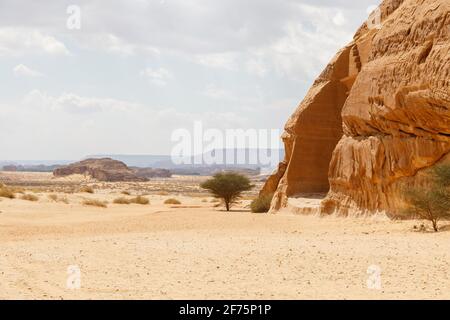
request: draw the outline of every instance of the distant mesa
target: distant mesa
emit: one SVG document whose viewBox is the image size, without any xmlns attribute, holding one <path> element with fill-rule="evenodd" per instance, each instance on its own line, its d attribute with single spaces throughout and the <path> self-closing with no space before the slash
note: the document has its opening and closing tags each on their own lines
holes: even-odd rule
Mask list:
<svg viewBox="0 0 450 320">
<path fill-rule="evenodd" d="M 91 177 L 100 181 L 111 182 L 143 182 L 148 181 L 148 178 L 138 174 L 124 163 L 110 158 L 103 158 L 99 159 L 88 159 L 55 169 L 53 173 L 55 177 L 63 177 L 76 174 L 87 175 L 91 176 Z"/>
</svg>

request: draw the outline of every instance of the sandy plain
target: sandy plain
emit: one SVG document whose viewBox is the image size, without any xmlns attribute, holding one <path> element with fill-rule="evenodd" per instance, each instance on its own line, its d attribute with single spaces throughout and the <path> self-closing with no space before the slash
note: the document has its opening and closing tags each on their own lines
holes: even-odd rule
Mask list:
<svg viewBox="0 0 450 320">
<path fill-rule="evenodd" d="M 255 194 L 249 194 L 228 214 L 197 187 L 201 177 L 177 177 L 140 184 L 103 184 L 79 176 L 68 179 L 53 179 L 50 174 L 0 173 L 0 181 L 23 188 L 39 197 L 38 201 L 2 198 L 0 202 L 0 299 L 7 299 L 450 299 L 450 232 L 445 230 L 439 233 L 415 231 L 422 221 L 391 221 L 382 216 L 359 218 L 323 217 L 282 213 L 275 215 L 250 213 L 248 209 L 249 200 Z M 131 197 L 141 194 L 150 199 L 150 205 L 118 205 L 111 202 L 119 196 Z M 82 205 L 83 200 L 91 198 L 109 202 L 107 209 Z M 80 271 L 80 288 L 74 288 L 70 284 L 74 277 L 73 267 Z M 80 185 L 90 185 L 95 189 L 94 195 L 77 192 Z M 165 205 L 164 200 L 176 197 L 182 205 Z M 52 194 L 66 201 L 62 202 L 48 198 Z"/>
</svg>

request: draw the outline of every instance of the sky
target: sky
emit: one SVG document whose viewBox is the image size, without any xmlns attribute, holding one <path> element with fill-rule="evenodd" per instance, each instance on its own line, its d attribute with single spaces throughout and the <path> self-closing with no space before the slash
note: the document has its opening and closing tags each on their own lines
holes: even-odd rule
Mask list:
<svg viewBox="0 0 450 320">
<path fill-rule="evenodd" d="M 356 30 L 368 17 L 368 8 L 378 5 L 378 0 L 92 0 L 44 0 L 38 1 L 16 0 L 0 0 L 0 160 L 77 159 L 94 154 L 170 154 L 173 145 L 171 134 L 179 129 L 193 130 L 194 122 L 201 122 L 204 128 L 223 130 L 230 128 L 280 130 L 304 96 L 314 80 L 338 50 L 350 42 Z"/>
</svg>

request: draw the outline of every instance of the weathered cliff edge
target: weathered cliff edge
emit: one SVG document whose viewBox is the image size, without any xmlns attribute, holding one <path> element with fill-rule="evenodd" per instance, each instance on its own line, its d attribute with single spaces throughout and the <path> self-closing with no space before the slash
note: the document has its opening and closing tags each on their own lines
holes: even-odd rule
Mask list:
<svg viewBox="0 0 450 320">
<path fill-rule="evenodd" d="M 445 159 L 450 149 L 450 0 L 385 0 L 381 5 L 381 28 L 369 28 L 367 22 L 358 30 L 352 42 L 337 54 L 315 82 L 300 105 L 288 121 L 282 137 L 285 145 L 286 155 L 277 172 L 269 178 L 261 194 L 275 193 L 272 205 L 272 212 L 288 206 L 288 198 L 314 193 L 328 194 L 321 204 L 320 213 L 328 214 L 371 213 L 379 210 L 398 217 L 403 206 L 401 191 L 404 185 L 415 185 L 422 180 L 420 172 Z"/>
</svg>

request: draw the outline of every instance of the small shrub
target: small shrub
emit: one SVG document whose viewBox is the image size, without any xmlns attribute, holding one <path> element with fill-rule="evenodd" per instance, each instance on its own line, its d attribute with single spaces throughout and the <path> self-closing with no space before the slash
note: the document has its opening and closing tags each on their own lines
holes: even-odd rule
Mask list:
<svg viewBox="0 0 450 320">
<path fill-rule="evenodd" d="M 430 221 L 435 232 L 439 232 L 439 228 L 438 224 L 440 220 L 449 219 L 450 217 L 450 165 L 439 165 L 432 170 L 430 176 L 430 185 L 426 187 L 411 187 L 405 190 L 405 198 L 409 206 L 406 212 L 422 219 Z"/>
<path fill-rule="evenodd" d="M 63 198 L 58 198 L 58 202 L 64 203 L 65 204 L 69 204 L 69 201 L 67 197 L 61 197 Z"/>
<path fill-rule="evenodd" d="M 166 200 L 165 199 L 164 204 L 176 205 L 180 205 L 182 203 L 178 200 L 173 198 L 171 198 Z"/>
<path fill-rule="evenodd" d="M 157 192 L 157 195 L 161 196 L 165 196 L 169 195 L 169 192 L 165 191 L 161 191 Z"/>
<path fill-rule="evenodd" d="M 36 196 L 31 194 L 25 194 L 23 195 L 22 195 L 21 199 L 24 200 L 28 201 L 32 201 L 34 202 L 39 200 L 40 199 Z"/>
<path fill-rule="evenodd" d="M 113 203 L 116 204 L 127 205 L 131 204 L 131 200 L 124 197 L 122 197 L 114 199 Z"/>
<path fill-rule="evenodd" d="M 105 208 L 107 207 L 107 202 L 94 199 L 88 199 L 84 201 L 83 200 L 83 205 L 90 206 L 100 207 Z"/>
<path fill-rule="evenodd" d="M 92 194 L 94 193 L 94 189 L 92 187 L 88 186 L 83 186 L 80 190 L 81 193 L 88 193 Z"/>
<path fill-rule="evenodd" d="M 16 194 L 18 193 L 23 194 L 25 193 L 25 189 L 20 187 L 11 187 L 8 189 L 12 190 L 10 191 Z M 34 192 L 36 191 L 31 191 Z"/>
<path fill-rule="evenodd" d="M 15 198 L 15 194 L 14 194 L 13 190 L 12 190 L 6 186 L 2 184 L 0 187 L 0 197 L 6 198 L 13 199 Z"/>
<path fill-rule="evenodd" d="M 64 204 L 69 204 L 69 202 L 68 198 L 64 196 L 65 197 L 58 197 L 58 195 L 56 194 L 51 194 L 47 196 L 49 197 L 48 198 L 53 201 L 55 202 L 66 203 Z"/>
<path fill-rule="evenodd" d="M 125 190 L 121 192 L 123 195 L 127 195 L 130 196 L 131 194 L 131 192 Z"/>
<path fill-rule="evenodd" d="M 71 194 L 75 193 L 75 189 L 70 187 L 68 188 L 66 188 L 62 191 L 67 194 Z"/>
<path fill-rule="evenodd" d="M 150 203 L 149 199 L 141 196 L 137 196 L 137 197 L 130 199 L 130 202 L 136 204 L 144 205 L 148 205 Z"/>
<path fill-rule="evenodd" d="M 265 213 L 269 211 L 273 197 L 273 194 L 269 195 L 260 196 L 251 202 L 250 207 L 252 212 L 255 213 Z"/>
</svg>

